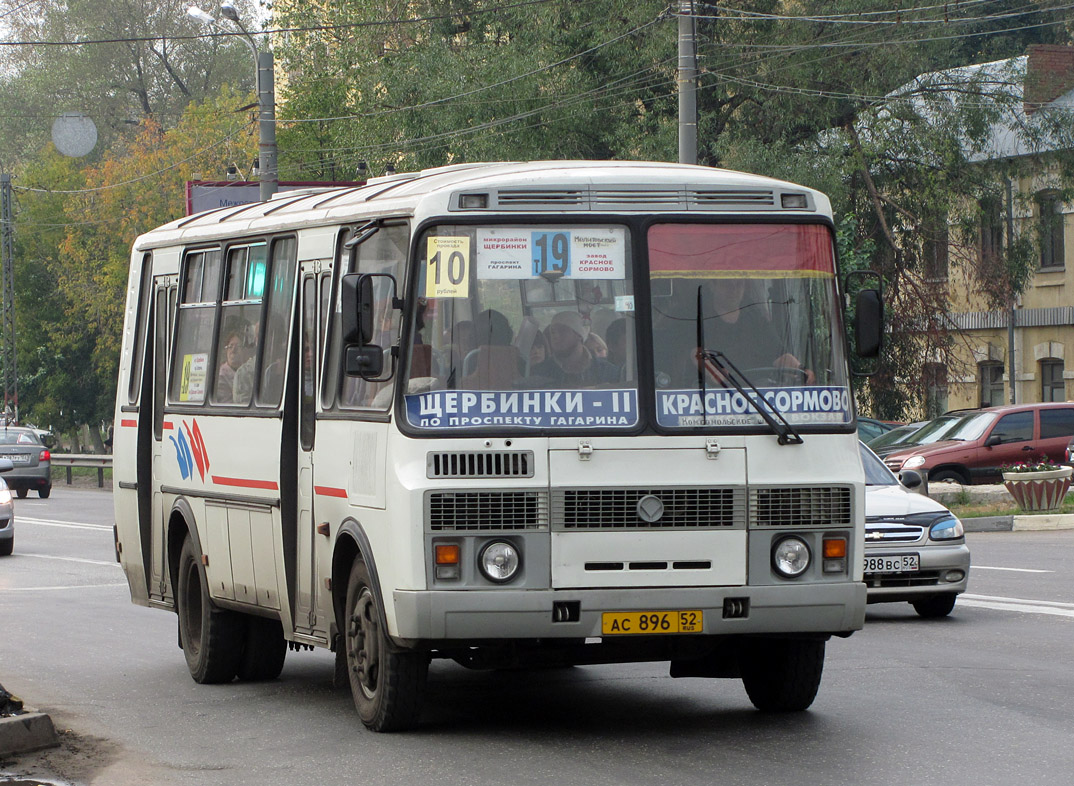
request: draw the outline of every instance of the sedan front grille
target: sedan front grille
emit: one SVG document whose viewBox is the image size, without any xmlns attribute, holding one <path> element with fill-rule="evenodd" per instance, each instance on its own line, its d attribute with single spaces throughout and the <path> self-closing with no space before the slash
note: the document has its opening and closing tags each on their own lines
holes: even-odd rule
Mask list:
<svg viewBox="0 0 1074 786">
<path fill-rule="evenodd" d="M 425 518 L 429 531 L 503 531 L 542 530 L 548 528 L 548 514 L 547 493 L 536 490 L 519 490 L 515 491 L 443 491 L 427 492 Z"/>
</svg>

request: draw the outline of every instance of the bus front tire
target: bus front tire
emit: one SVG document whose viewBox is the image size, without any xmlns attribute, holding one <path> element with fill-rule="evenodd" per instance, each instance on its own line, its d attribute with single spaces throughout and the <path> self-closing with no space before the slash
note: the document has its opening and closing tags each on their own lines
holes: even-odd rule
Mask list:
<svg viewBox="0 0 1074 786">
<path fill-rule="evenodd" d="M 287 653 L 287 644 L 281 623 L 277 620 L 251 616 L 246 621 L 245 639 L 242 658 L 237 668 L 237 675 L 240 680 L 249 681 L 266 681 L 276 679 L 282 671 Z"/>
<path fill-rule="evenodd" d="M 796 712 L 805 710 L 812 704 L 817 694 L 822 676 L 825 648 L 824 640 L 802 639 L 758 639 L 747 647 L 741 657 L 740 668 L 743 684 L 751 701 L 757 709 L 763 712 Z"/>
<path fill-rule="evenodd" d="M 180 640 L 191 676 L 200 684 L 228 683 L 235 677 L 243 654 L 244 627 L 240 616 L 235 613 L 213 607 L 199 567 L 199 557 L 191 540 L 188 536 L 184 541 L 180 554 L 178 568 L 178 609 Z"/>
<path fill-rule="evenodd" d="M 357 560 L 351 568 L 344 607 L 346 665 L 353 701 L 363 724 L 373 731 L 384 732 L 404 730 L 415 726 L 419 718 L 428 669 L 428 657 L 423 653 L 394 651 L 382 624 L 382 616 L 377 595 L 364 562 Z"/>
</svg>

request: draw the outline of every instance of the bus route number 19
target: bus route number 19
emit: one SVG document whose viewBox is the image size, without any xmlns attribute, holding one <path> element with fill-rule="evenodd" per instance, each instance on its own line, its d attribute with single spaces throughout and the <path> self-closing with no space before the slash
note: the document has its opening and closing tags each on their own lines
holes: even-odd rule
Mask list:
<svg viewBox="0 0 1074 786">
<path fill-rule="evenodd" d="M 558 276 L 570 276 L 570 234 L 566 232 L 532 232 L 532 250 L 533 276 L 540 276 L 551 274 Z"/>
</svg>

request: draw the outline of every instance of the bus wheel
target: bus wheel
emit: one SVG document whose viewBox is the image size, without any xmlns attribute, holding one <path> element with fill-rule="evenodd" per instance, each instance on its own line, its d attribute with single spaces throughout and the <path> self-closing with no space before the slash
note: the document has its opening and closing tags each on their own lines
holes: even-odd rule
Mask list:
<svg viewBox="0 0 1074 786">
<path fill-rule="evenodd" d="M 750 699 L 756 708 L 764 712 L 793 712 L 806 710 L 815 699 L 821 681 L 825 648 L 824 640 L 798 639 L 758 639 L 743 651 L 740 667 L 743 684 Z"/>
<path fill-rule="evenodd" d="M 365 562 L 356 561 L 351 569 L 346 596 L 345 615 L 347 671 L 354 703 L 362 722 L 373 731 L 394 731 L 407 729 L 415 725 L 419 717 L 428 668 L 428 660 L 424 653 L 393 651 L 381 623 L 382 615 Z"/>
<path fill-rule="evenodd" d="M 237 669 L 237 675 L 240 680 L 251 681 L 264 681 L 276 679 L 282 671 L 287 653 L 287 643 L 284 637 L 282 625 L 279 621 L 254 616 L 250 616 L 247 620 L 242 658 Z"/>
<path fill-rule="evenodd" d="M 190 674 L 197 683 L 206 684 L 229 682 L 235 677 L 243 651 L 243 631 L 242 618 L 237 614 L 214 607 L 203 582 L 198 563 L 199 559 L 191 539 L 187 536 L 181 550 L 178 569 L 178 611 L 180 638 Z"/>
</svg>

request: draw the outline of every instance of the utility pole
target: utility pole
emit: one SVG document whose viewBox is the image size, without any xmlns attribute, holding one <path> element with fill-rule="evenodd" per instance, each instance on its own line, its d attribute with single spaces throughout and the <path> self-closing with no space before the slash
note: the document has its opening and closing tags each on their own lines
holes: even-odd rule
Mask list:
<svg viewBox="0 0 1074 786">
<path fill-rule="evenodd" d="M 678 20 L 678 75 L 679 163 L 697 164 L 697 105 L 696 96 L 697 88 L 696 31 L 693 0 L 680 0 Z"/>
<path fill-rule="evenodd" d="M 4 405 L 4 416 L 10 415 L 14 422 L 18 422 L 18 403 L 15 334 L 14 303 L 14 231 L 11 178 L 11 174 L 1 173 L 0 178 L 0 250 L 2 254 L 2 303 L 0 303 L 0 340 L 3 365 Z"/>
<path fill-rule="evenodd" d="M 1017 368 L 1015 350 L 1015 323 L 1016 319 L 1015 296 L 1011 294 L 1008 312 L 1008 354 L 1009 404 L 1017 404 Z M 1006 251 L 1007 258 L 1009 261 L 1013 248 L 1013 186 L 1011 178 L 1007 176 L 1006 183 Z"/>
</svg>

